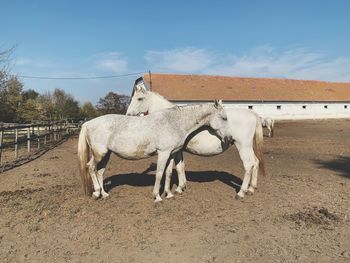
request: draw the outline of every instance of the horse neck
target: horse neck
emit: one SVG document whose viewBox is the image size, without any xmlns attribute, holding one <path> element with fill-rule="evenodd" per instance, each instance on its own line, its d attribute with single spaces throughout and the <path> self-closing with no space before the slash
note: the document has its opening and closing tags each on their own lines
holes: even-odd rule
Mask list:
<svg viewBox="0 0 350 263">
<path fill-rule="evenodd" d="M 155 93 L 150 93 L 150 99 L 149 108 L 148 112 L 150 113 L 158 111 L 164 109 L 171 108 L 175 106 L 174 104 L 167 100 L 163 97 Z"/>
<path fill-rule="evenodd" d="M 199 105 L 195 105 L 179 107 L 178 106 L 177 111 L 181 112 L 180 116 L 178 116 L 178 117 L 181 122 L 182 130 L 187 134 L 189 134 L 202 127 L 206 125 L 209 125 L 209 118 L 212 113 L 213 113 L 213 109 L 212 105 L 208 104 L 203 104 Z"/>
</svg>

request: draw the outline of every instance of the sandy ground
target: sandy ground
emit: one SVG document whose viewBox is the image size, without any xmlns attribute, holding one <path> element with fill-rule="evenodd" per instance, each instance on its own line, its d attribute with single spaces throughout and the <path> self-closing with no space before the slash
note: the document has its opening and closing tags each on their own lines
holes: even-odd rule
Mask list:
<svg viewBox="0 0 350 263">
<path fill-rule="evenodd" d="M 78 171 L 76 152 L 77 138 L 73 138 L 34 161 L 0 175 L 0 250 L 1 262 L 350 262 L 350 121 L 331 121 L 277 123 L 275 138 L 265 138 L 265 158 L 268 176 L 259 178 L 259 190 L 254 194 L 241 201 L 234 198 L 242 178 L 242 166 L 234 146 L 222 155 L 208 158 L 185 154 L 187 175 L 189 180 L 187 192 L 170 200 L 165 200 L 159 205 L 153 204 L 152 193 L 155 158 L 138 161 L 128 161 L 112 156 L 104 182 L 111 196 L 106 200 L 96 200 L 83 196 Z M 174 187 L 177 183 L 176 174 L 174 170 Z"/>
</svg>

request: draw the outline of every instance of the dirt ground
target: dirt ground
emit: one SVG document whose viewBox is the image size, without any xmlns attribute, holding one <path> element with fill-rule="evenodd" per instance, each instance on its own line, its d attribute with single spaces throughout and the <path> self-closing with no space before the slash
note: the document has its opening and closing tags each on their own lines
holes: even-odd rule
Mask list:
<svg viewBox="0 0 350 263">
<path fill-rule="evenodd" d="M 122 160 L 115 156 L 111 158 L 106 175 L 105 184 L 111 196 L 105 200 L 96 200 L 83 196 L 78 171 L 76 152 L 78 138 L 73 138 L 35 160 L 0 175 L 0 252 L 1 262 L 297 262 L 350 262 L 350 120 L 335 120 L 331 121 L 320 121 L 277 123 L 274 138 L 265 138 L 265 159 L 268 177 L 259 176 L 259 190 L 242 201 L 234 198 L 242 178 L 242 166 L 234 146 L 222 155 L 208 158 L 185 154 L 188 185 L 186 192 L 158 205 L 153 204 L 152 194 L 155 158 L 136 161 Z M 175 170 L 173 190 L 177 181 Z"/>
</svg>

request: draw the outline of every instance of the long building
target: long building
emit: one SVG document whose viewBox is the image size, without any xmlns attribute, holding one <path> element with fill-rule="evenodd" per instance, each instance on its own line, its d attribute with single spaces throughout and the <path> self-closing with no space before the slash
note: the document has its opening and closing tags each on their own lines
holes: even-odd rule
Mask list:
<svg viewBox="0 0 350 263">
<path fill-rule="evenodd" d="M 222 99 L 226 107 L 236 107 L 250 109 L 255 111 L 262 116 L 268 116 L 279 120 L 302 119 L 347 118 L 350 118 L 350 83 L 341 83 L 317 81 L 283 79 L 261 78 L 251 78 L 197 75 L 155 74 L 146 74 L 135 82 L 143 81 L 146 88 L 160 94 L 169 100 L 179 105 L 212 101 L 215 99 Z"/>
</svg>

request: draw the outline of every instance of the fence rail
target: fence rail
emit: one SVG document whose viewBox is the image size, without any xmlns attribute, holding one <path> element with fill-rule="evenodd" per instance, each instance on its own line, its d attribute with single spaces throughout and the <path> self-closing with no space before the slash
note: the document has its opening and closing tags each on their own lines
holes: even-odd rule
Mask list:
<svg viewBox="0 0 350 263">
<path fill-rule="evenodd" d="M 3 171 L 5 166 L 11 166 L 11 163 L 15 163 L 19 161 L 23 161 L 27 159 L 31 159 L 31 156 L 58 143 L 70 135 L 75 134 L 80 127 L 80 123 L 58 122 L 46 122 L 48 123 L 28 124 L 4 124 L 0 125 L 0 172 Z M 19 152 L 22 152 L 24 156 L 20 157 Z"/>
</svg>

